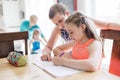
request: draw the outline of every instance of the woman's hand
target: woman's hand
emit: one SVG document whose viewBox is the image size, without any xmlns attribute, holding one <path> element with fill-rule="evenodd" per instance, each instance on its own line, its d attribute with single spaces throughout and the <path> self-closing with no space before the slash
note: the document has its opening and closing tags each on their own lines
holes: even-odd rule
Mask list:
<svg viewBox="0 0 120 80">
<path fill-rule="evenodd" d="M 45 53 L 47 54 L 43 54 L 41 57 L 41 60 L 44 61 L 51 61 L 52 59 L 51 58 L 51 54 L 49 53 Z"/>
<path fill-rule="evenodd" d="M 51 50 L 47 48 L 44 48 L 42 51 L 42 53 L 41 60 L 46 61 L 51 61 L 52 60 L 51 55 Z"/>
</svg>

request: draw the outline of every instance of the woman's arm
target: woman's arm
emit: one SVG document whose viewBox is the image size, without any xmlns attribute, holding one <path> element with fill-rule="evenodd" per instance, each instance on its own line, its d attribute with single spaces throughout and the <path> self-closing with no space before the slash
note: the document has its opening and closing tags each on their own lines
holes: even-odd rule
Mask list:
<svg viewBox="0 0 120 80">
<path fill-rule="evenodd" d="M 52 32 L 50 39 L 48 41 L 47 45 L 45 47 L 42 51 L 43 55 L 41 56 L 41 60 L 46 60 L 50 61 L 51 59 L 51 52 L 53 48 L 55 43 L 56 43 L 57 40 L 60 35 L 60 29 L 57 27 L 56 26 Z"/>
<path fill-rule="evenodd" d="M 108 29 L 115 30 L 120 30 L 120 24 L 114 23 L 105 22 L 97 20 L 92 19 L 97 26 L 98 28 L 106 30 Z"/>
<path fill-rule="evenodd" d="M 51 37 L 50 37 L 46 46 L 47 47 L 51 50 L 52 50 L 55 44 L 58 39 L 58 38 L 60 35 L 60 29 L 57 27 L 56 26 L 52 32 Z"/>
</svg>

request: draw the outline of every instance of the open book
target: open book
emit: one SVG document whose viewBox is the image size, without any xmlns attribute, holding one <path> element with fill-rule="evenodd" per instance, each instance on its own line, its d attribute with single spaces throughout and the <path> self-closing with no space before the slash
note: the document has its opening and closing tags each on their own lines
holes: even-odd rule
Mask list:
<svg viewBox="0 0 120 80">
<path fill-rule="evenodd" d="M 69 76 L 73 74 L 81 72 L 81 71 L 74 69 L 62 66 L 57 66 L 52 63 L 53 62 L 45 61 L 41 61 L 40 58 L 36 58 L 38 59 L 35 59 L 33 63 L 37 66 L 44 70 L 48 73 L 54 77 L 60 77 Z"/>
</svg>

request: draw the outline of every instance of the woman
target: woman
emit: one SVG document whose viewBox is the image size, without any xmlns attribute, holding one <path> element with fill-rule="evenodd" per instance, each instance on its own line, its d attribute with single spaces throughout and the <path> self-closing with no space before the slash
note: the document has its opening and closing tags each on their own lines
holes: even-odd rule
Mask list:
<svg viewBox="0 0 120 80">
<path fill-rule="evenodd" d="M 68 33 L 67 32 L 65 28 L 65 21 L 70 14 L 69 10 L 68 10 L 64 4 L 56 3 L 58 4 L 54 4 L 53 7 L 52 5 L 49 11 L 49 17 L 51 21 L 55 24 L 56 24 L 56 26 L 53 30 L 50 38 L 48 41 L 47 45 L 45 47 L 42 52 L 43 54 L 41 57 L 42 60 L 46 60 L 50 61 L 51 59 L 51 51 L 52 51 L 55 44 L 59 36 L 60 38 L 60 36 L 66 41 L 72 42 L 69 40 L 71 40 Z M 96 27 L 100 28 L 101 29 L 109 29 L 116 30 L 120 30 L 120 24 L 113 23 L 109 23 L 103 22 L 96 20 L 93 19 L 93 20 L 96 25 Z"/>
</svg>

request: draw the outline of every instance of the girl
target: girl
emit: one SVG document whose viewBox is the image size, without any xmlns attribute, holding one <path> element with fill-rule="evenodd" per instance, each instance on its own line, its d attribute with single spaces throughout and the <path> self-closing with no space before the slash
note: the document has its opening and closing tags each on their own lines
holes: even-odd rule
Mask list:
<svg viewBox="0 0 120 80">
<path fill-rule="evenodd" d="M 35 29 L 33 33 L 33 37 L 30 42 L 30 47 L 32 43 L 32 51 L 31 48 L 29 49 L 33 52 L 30 54 L 35 54 L 36 52 L 34 51 L 38 51 L 36 50 L 40 49 L 40 42 L 44 45 L 45 45 L 39 37 L 40 31 L 41 30 Z"/>
<path fill-rule="evenodd" d="M 94 24 L 82 14 L 78 12 L 75 13 L 68 17 L 68 19 L 64 22 L 66 23 L 66 27 L 65 27 L 67 31 L 68 32 L 70 37 L 74 40 L 72 43 L 68 43 L 57 47 L 53 50 L 55 56 L 52 61 L 56 65 L 60 65 L 70 67 L 76 69 L 87 71 L 93 71 L 97 70 L 100 66 L 101 61 L 102 57 L 102 46 L 101 42 L 99 38 L 96 34 L 93 28 Z M 70 53 L 64 52 L 69 49 L 72 48 L 72 52 Z"/>
</svg>

